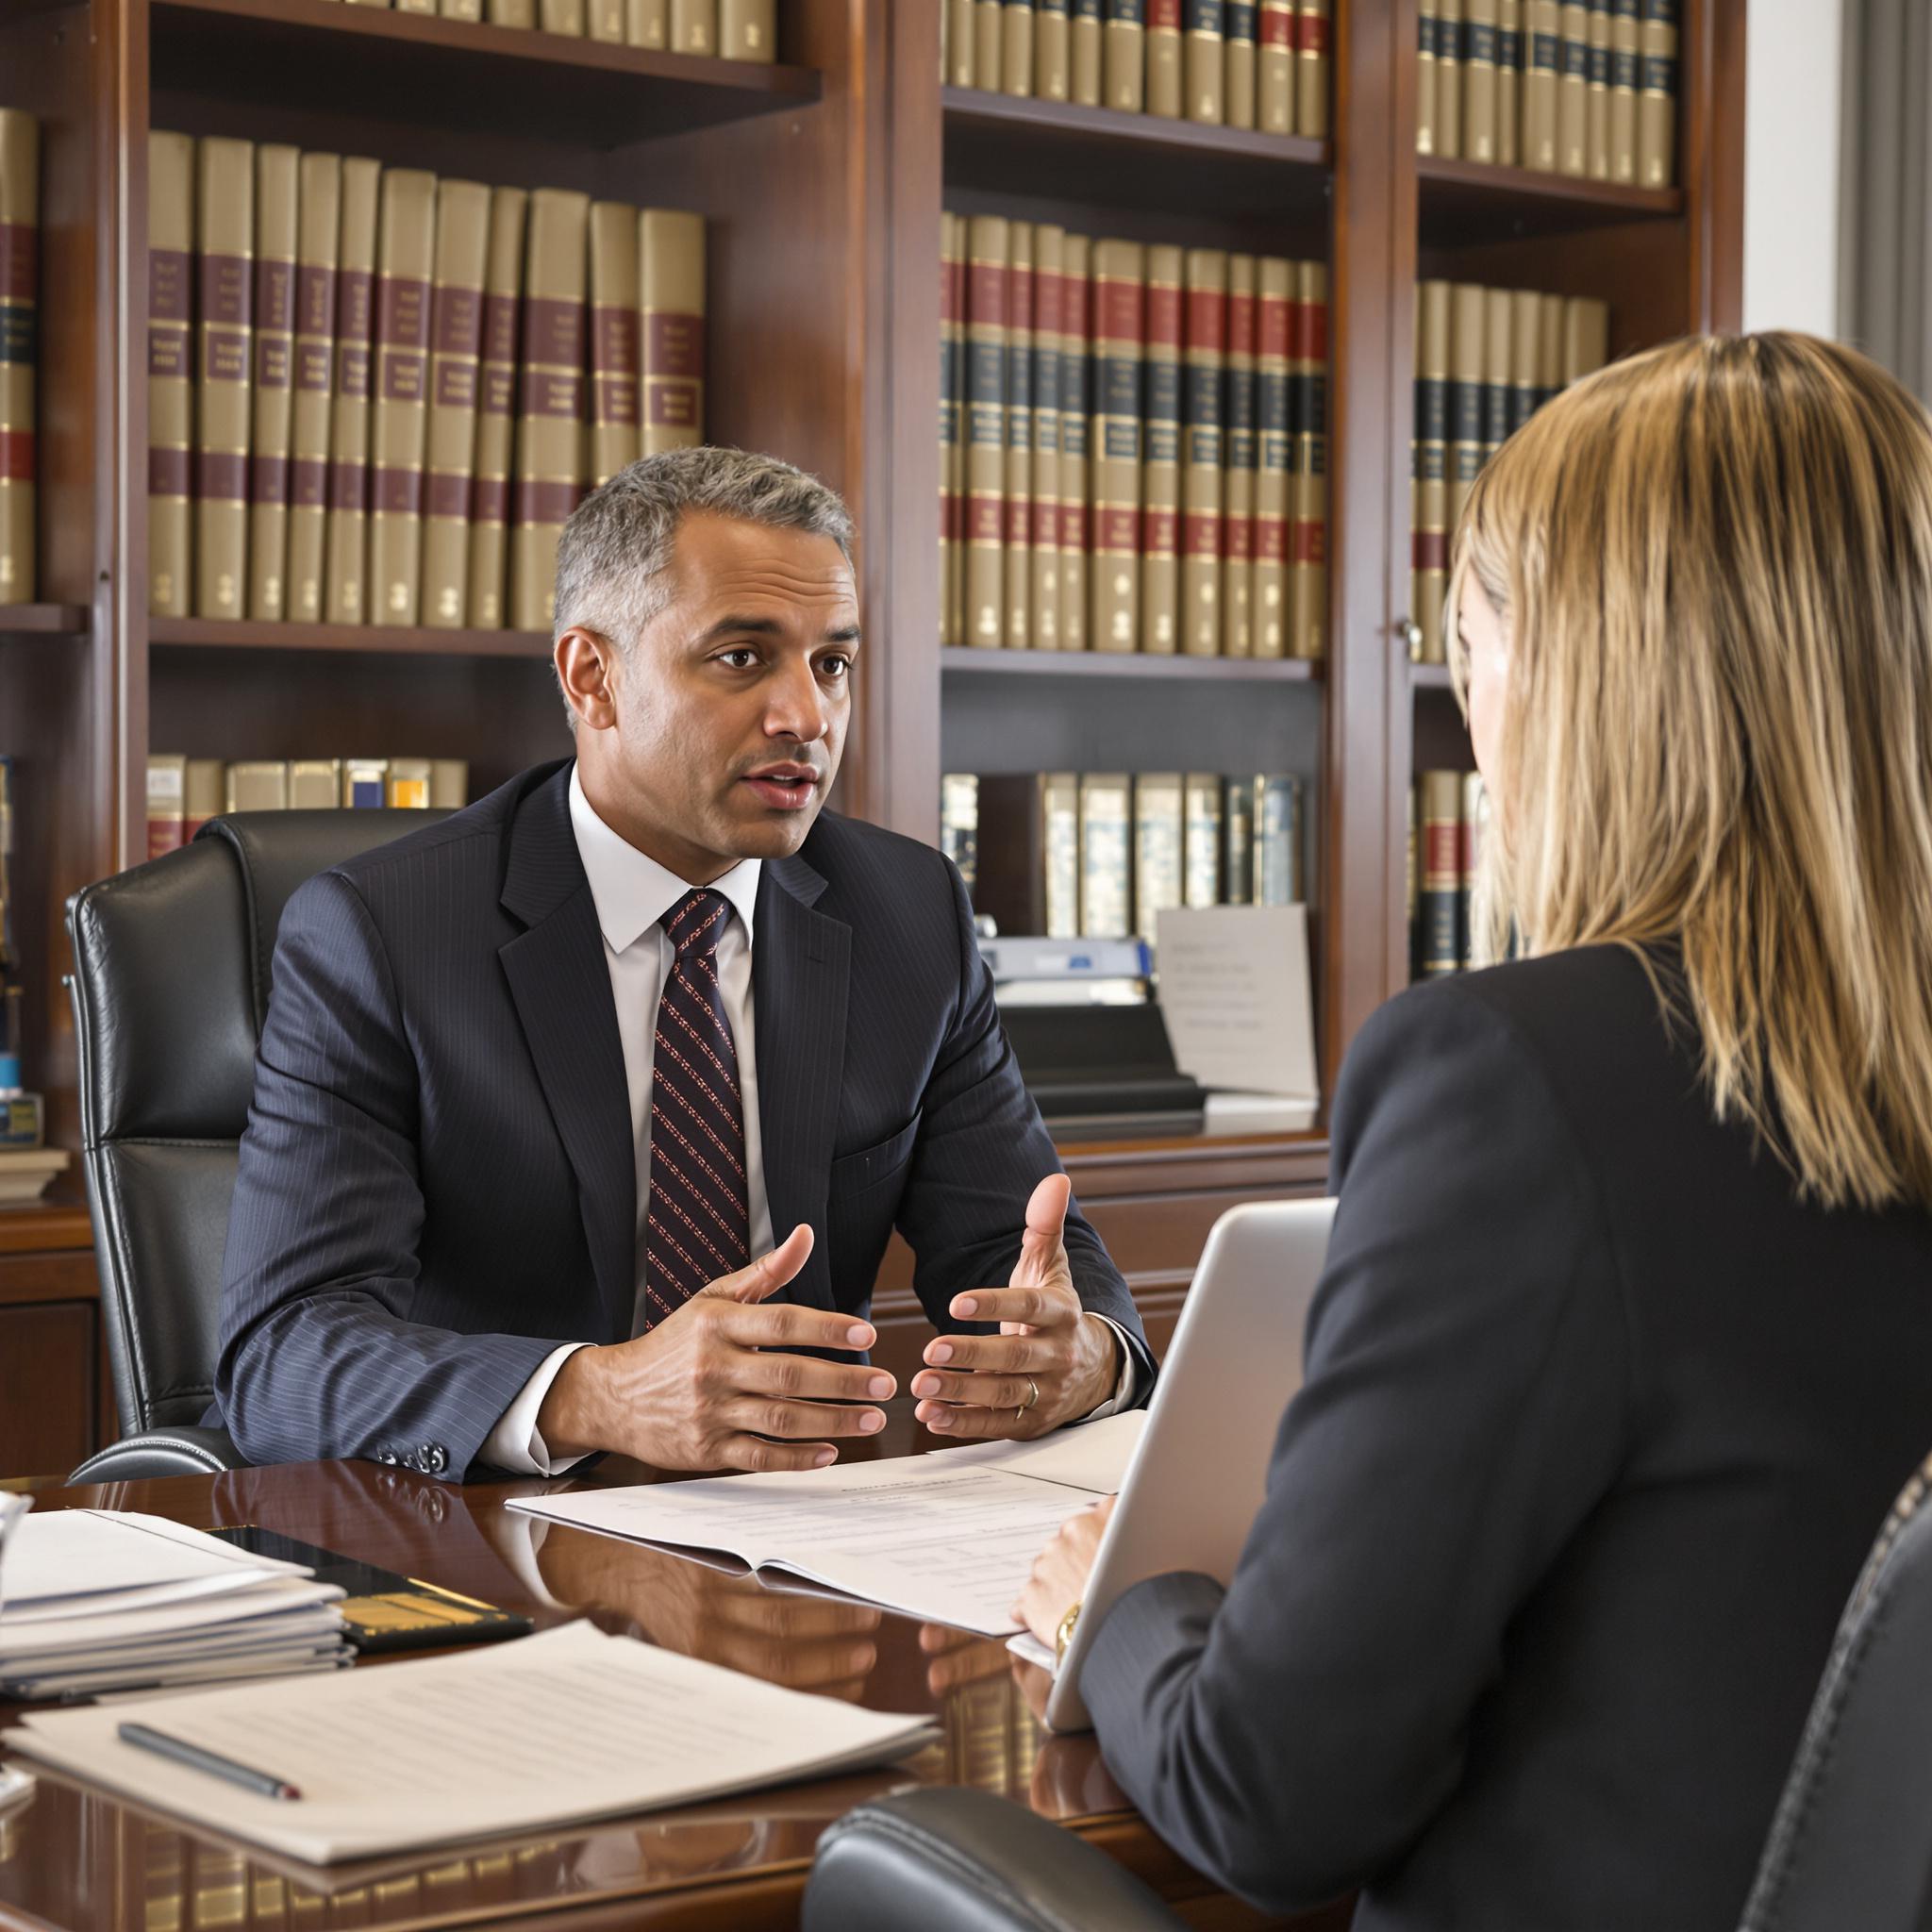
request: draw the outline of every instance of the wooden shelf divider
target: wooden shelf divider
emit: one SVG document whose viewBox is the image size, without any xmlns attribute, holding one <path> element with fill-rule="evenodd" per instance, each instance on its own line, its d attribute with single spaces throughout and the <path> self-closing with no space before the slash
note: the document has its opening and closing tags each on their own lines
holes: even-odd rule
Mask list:
<svg viewBox="0 0 1932 1932">
<path fill-rule="evenodd" d="M 86 636 L 90 627 L 89 612 L 80 605 L 49 604 L 0 605 L 0 636 L 75 638 Z"/>
<path fill-rule="evenodd" d="M 323 651 L 402 656 L 547 658 L 551 641 L 545 632 L 287 623 L 278 624 L 156 617 L 149 622 L 151 645 L 226 648 L 246 651 Z"/>
<path fill-rule="evenodd" d="M 1188 680 L 1281 683 L 1306 683 L 1322 679 L 1324 666 L 1318 660 L 1248 658 L 1033 650 L 993 650 L 954 645 L 941 650 L 941 670 L 948 675 L 1098 677 L 1164 681 Z"/>
<path fill-rule="evenodd" d="M 1635 222 L 1677 220 L 1685 213 L 1686 200 L 1682 188 L 1651 189 L 1577 178 L 1541 171 L 1435 157 L 1417 157 L 1421 240 L 1424 247 L 1575 232 Z"/>
</svg>

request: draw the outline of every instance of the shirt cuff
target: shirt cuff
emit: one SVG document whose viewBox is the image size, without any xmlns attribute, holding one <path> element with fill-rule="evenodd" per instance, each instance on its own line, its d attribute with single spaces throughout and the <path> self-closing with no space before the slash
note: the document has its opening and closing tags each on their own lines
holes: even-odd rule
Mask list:
<svg viewBox="0 0 1932 1932">
<path fill-rule="evenodd" d="M 580 1456 L 551 1459 L 537 1425 L 539 1412 L 552 1382 L 567 1357 L 589 1343 L 560 1345 L 543 1359 L 505 1411 L 479 1450 L 477 1459 L 518 1475 L 551 1475 L 560 1474 L 585 1458 Z"/>
<path fill-rule="evenodd" d="M 1096 1318 L 1105 1323 L 1113 1333 L 1122 1366 L 1111 1397 L 1079 1420 L 1083 1422 L 1104 1419 L 1131 1408 L 1135 1402 L 1137 1377 L 1135 1354 L 1121 1325 L 1098 1311 L 1087 1310 Z"/>
</svg>

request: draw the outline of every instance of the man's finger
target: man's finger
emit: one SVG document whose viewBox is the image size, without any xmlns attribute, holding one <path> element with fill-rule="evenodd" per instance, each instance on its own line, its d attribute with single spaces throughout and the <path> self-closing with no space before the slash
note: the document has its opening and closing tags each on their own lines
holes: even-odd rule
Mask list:
<svg viewBox="0 0 1932 1932">
<path fill-rule="evenodd" d="M 964 1369 L 1011 1374 L 1038 1374 L 1047 1372 L 1064 1372 L 1068 1358 L 1064 1343 L 1043 1341 L 1030 1332 L 1024 1335 L 943 1335 L 936 1338 L 924 1347 L 924 1359 L 928 1366 L 952 1370 Z"/>
<path fill-rule="evenodd" d="M 744 1269 L 713 1280 L 699 1292 L 744 1303 L 758 1303 L 791 1282 L 802 1269 L 811 1251 L 814 1238 L 809 1224 L 798 1224 L 785 1241 Z"/>
<path fill-rule="evenodd" d="M 719 1419 L 729 1426 L 753 1434 L 789 1440 L 860 1437 L 876 1434 L 885 1425 L 885 1413 L 877 1408 L 799 1402 L 761 1396 L 748 1395 L 730 1398 L 719 1407 Z"/>
<path fill-rule="evenodd" d="M 877 1338 L 872 1325 L 853 1316 L 787 1304 L 768 1304 L 746 1307 L 723 1297 L 718 1318 L 723 1334 L 744 1348 L 812 1347 L 838 1350 L 868 1349 Z"/>
<path fill-rule="evenodd" d="M 949 1309 L 956 1318 L 979 1322 L 1010 1322 L 1039 1327 L 1060 1325 L 1077 1320 L 1081 1310 L 1076 1296 L 1032 1286 L 976 1291 L 956 1297 Z"/>
<path fill-rule="evenodd" d="M 827 1441 L 792 1442 L 768 1441 L 758 1435 L 743 1434 L 726 1437 L 716 1458 L 718 1466 L 755 1473 L 806 1469 L 826 1466 L 837 1458 L 837 1448 Z"/>
<path fill-rule="evenodd" d="M 1020 1260 L 1015 1270 L 1014 1280 L 1044 1278 L 1055 1264 L 1062 1245 L 1065 1219 L 1071 1196 L 1071 1180 L 1063 1174 L 1051 1174 L 1038 1183 L 1029 1199 L 1026 1211 L 1026 1223 Z"/>
<path fill-rule="evenodd" d="M 1011 1440 L 1030 1434 L 1034 1416 L 1016 1414 L 1017 1406 L 995 1409 L 979 1407 L 956 1406 L 929 1401 L 920 1403 L 914 1411 L 918 1421 L 936 1433 L 957 1440 Z"/>
<path fill-rule="evenodd" d="M 928 1369 L 920 1371 L 908 1385 L 914 1396 L 969 1407 L 1008 1410 L 1031 1407 L 1036 1404 L 1037 1383 L 1024 1376 L 1008 1376 L 983 1374 L 953 1374 Z"/>
<path fill-rule="evenodd" d="M 733 1379 L 743 1392 L 811 1401 L 858 1403 L 886 1400 L 896 1392 L 896 1380 L 888 1373 L 874 1366 L 830 1363 L 792 1354 L 757 1353 L 738 1365 Z"/>
</svg>

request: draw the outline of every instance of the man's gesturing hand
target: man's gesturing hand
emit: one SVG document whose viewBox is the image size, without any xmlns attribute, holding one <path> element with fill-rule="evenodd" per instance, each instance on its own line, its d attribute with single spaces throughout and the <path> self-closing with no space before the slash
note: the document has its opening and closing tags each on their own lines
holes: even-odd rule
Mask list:
<svg viewBox="0 0 1932 1932">
<path fill-rule="evenodd" d="M 1072 1185 L 1064 1174 L 1050 1174 L 1039 1183 L 1029 1200 L 1021 1254 L 1008 1287 L 956 1296 L 949 1312 L 961 1320 L 1000 1321 L 998 1336 L 944 1335 L 926 1345 L 924 1368 L 908 1385 L 920 1401 L 916 1416 L 931 1429 L 958 1438 L 1032 1439 L 1088 1413 L 1109 1398 L 1117 1380 L 1116 1340 L 1108 1324 L 1083 1311 L 1071 1274 L 1062 1235 Z"/>
<path fill-rule="evenodd" d="M 777 1247 L 747 1268 L 712 1282 L 646 1333 L 622 1344 L 578 1349 L 561 1366 L 539 1411 L 538 1430 L 551 1457 L 614 1451 L 663 1469 L 784 1470 L 824 1466 L 837 1457 L 833 1440 L 876 1433 L 886 1419 L 876 1407 L 834 1406 L 881 1400 L 894 1393 L 894 1379 L 882 1370 L 767 1351 L 801 1346 L 841 1350 L 868 1349 L 876 1338 L 871 1325 L 845 1314 L 763 1303 L 794 1277 L 811 1252 L 812 1230 L 802 1223 Z"/>
</svg>

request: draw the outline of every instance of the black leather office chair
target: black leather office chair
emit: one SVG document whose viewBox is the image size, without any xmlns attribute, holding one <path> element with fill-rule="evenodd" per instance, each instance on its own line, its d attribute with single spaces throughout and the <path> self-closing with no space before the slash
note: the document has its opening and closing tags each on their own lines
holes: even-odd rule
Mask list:
<svg viewBox="0 0 1932 1932">
<path fill-rule="evenodd" d="M 1932 1932 L 1932 1457 L 1896 1500 L 1842 1617 L 1740 1923 L 1742 1932 Z M 802 1932 L 892 1932 L 913 1924 L 929 1932 L 1174 1932 L 1185 1923 L 1104 1854 L 1055 1824 L 1006 1800 L 967 1789 L 931 1787 L 858 1807 L 823 1836 L 803 1909 Z"/>
<path fill-rule="evenodd" d="M 242 1136 L 252 1094 L 254 1058 L 268 1002 L 272 954 L 282 908 L 297 886 L 320 871 L 447 814 L 422 810 L 346 809 L 244 813 L 210 821 L 189 846 L 81 890 L 69 900 L 83 1147 L 109 1357 L 123 1439 L 83 1463 L 71 1479 L 86 1483 L 219 1471 L 243 1462 L 225 1432 L 201 1426 L 216 1361 L 222 1263 Z"/>
</svg>

